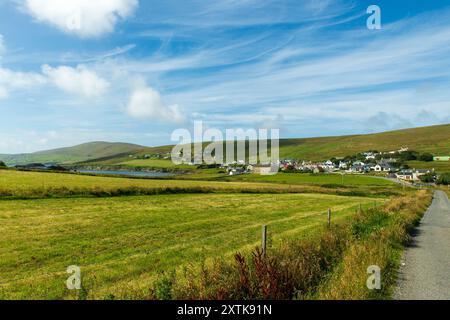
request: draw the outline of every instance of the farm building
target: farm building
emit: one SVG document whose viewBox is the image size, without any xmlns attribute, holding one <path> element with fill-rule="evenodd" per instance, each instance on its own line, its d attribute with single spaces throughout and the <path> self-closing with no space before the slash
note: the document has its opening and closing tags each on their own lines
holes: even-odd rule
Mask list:
<svg viewBox="0 0 450 320">
<path fill-rule="evenodd" d="M 278 172 L 278 166 L 274 164 L 268 165 L 260 165 L 262 164 L 253 166 L 253 173 L 263 175 L 270 175 L 274 174 Z"/>
<path fill-rule="evenodd" d="M 450 161 L 450 156 L 436 156 L 432 159 L 435 161 Z"/>
</svg>

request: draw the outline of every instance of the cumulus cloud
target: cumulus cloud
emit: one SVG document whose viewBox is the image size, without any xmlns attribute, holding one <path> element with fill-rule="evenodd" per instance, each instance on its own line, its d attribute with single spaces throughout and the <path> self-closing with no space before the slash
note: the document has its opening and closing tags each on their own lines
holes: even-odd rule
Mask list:
<svg viewBox="0 0 450 320">
<path fill-rule="evenodd" d="M 31 72 L 23 73 L 25 72 L 19 72 L 4 68 L 0 68 L 0 99 L 5 98 L 9 96 L 9 91 L 17 89 L 24 89 L 36 86 L 45 84 L 47 81 L 45 77 L 40 74 Z"/>
<path fill-rule="evenodd" d="M 149 87 L 143 86 L 134 90 L 132 93 L 127 106 L 127 111 L 129 115 L 135 118 L 141 119 L 154 120 L 164 122 L 180 123 L 184 121 L 185 117 L 177 105 L 171 105 L 167 106 L 164 102 L 159 92 Z"/>
<path fill-rule="evenodd" d="M 116 24 L 120 19 L 124 19 L 132 14 L 138 5 L 138 0 L 63 0 L 26 0 L 24 4 L 24 9 L 38 21 L 49 24 L 65 32 L 75 34 L 81 37 L 96 37 L 113 31 Z"/>
<path fill-rule="evenodd" d="M 42 70 L 43 74 L 46 75 L 51 82 L 60 89 L 68 93 L 79 95 L 89 98 L 102 96 L 106 92 L 109 87 L 109 83 L 94 72 L 88 69 L 86 66 L 80 65 L 75 68 L 64 66 L 53 68 L 48 65 L 43 65 Z"/>
</svg>

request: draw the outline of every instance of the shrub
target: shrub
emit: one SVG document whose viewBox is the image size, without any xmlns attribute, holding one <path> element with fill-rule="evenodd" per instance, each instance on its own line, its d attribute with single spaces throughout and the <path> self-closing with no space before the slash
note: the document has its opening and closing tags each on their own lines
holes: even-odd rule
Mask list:
<svg viewBox="0 0 450 320">
<path fill-rule="evenodd" d="M 434 158 L 432 154 L 428 153 L 422 153 L 424 154 L 420 154 L 420 157 L 419 155 L 418 160 L 423 161 L 429 162 L 433 161 Z"/>
<path fill-rule="evenodd" d="M 435 179 L 435 177 L 432 173 L 428 173 L 419 177 L 422 182 L 427 183 L 433 183 Z"/>
<path fill-rule="evenodd" d="M 417 152 L 413 151 L 406 151 L 401 153 L 400 152 L 399 156 L 402 161 L 408 161 L 417 160 L 418 156 Z"/>
<path fill-rule="evenodd" d="M 6 164 L 2 161 L 0 161 L 0 168 L 6 168 Z"/>
<path fill-rule="evenodd" d="M 153 289 L 154 297 L 159 300 L 168 300 L 172 299 L 172 290 L 175 280 L 175 274 L 176 273 L 172 272 L 168 274 L 162 273 L 159 278 L 155 281 Z"/>
<path fill-rule="evenodd" d="M 437 180 L 437 183 L 443 185 L 450 185 L 450 173 L 444 173 L 440 175 Z"/>
</svg>

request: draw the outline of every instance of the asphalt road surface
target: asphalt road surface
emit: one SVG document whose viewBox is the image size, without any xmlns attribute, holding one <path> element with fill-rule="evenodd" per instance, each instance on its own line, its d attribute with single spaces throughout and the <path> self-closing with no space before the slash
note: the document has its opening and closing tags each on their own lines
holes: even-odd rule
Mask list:
<svg viewBox="0 0 450 320">
<path fill-rule="evenodd" d="M 450 202 L 445 193 L 441 191 L 436 191 L 431 205 L 424 216 L 414 236 L 411 244 L 407 249 L 403 258 L 399 276 L 398 286 L 394 295 L 394 299 L 409 300 L 450 300 Z"/>
</svg>

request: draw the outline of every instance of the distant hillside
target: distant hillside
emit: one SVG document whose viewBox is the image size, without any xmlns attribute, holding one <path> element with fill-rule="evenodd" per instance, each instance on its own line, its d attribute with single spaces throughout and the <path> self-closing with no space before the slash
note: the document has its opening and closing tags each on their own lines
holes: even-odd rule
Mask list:
<svg viewBox="0 0 450 320">
<path fill-rule="evenodd" d="M 429 152 L 435 155 L 450 155 L 450 124 L 415 128 L 371 134 L 346 136 L 326 137 L 294 139 L 284 139 L 280 141 L 280 158 L 303 159 L 318 161 L 326 160 L 332 157 L 342 157 L 370 150 L 387 151 L 397 150 L 403 147 L 407 147 L 411 150 L 422 152 Z M 123 162 L 129 160 L 128 155 L 123 155 L 105 157 L 91 162 L 106 164 L 114 164 Z M 136 154 L 142 155 L 147 154 L 161 154 L 170 153 L 172 146 L 162 146 L 155 148 L 146 148 L 139 150 Z"/>
<path fill-rule="evenodd" d="M 387 151 L 396 150 L 402 147 L 407 147 L 411 150 L 422 152 L 429 152 L 435 155 L 450 155 L 450 124 L 406 129 L 373 134 L 345 136 L 292 139 L 284 139 L 280 141 L 280 158 L 302 159 L 318 161 L 324 160 L 334 157 L 342 157 L 370 150 Z M 130 160 L 129 155 L 162 154 L 170 153 L 172 146 L 148 147 L 124 143 L 92 142 L 72 147 L 21 155 L 0 155 L 0 159 L 9 164 L 40 162 L 74 163 L 72 162 L 88 163 L 115 164 L 122 163 Z"/>
<path fill-rule="evenodd" d="M 292 158 L 318 160 L 325 160 L 331 157 L 336 157 L 350 155 L 370 150 L 387 151 L 396 150 L 402 147 L 407 147 L 411 150 L 422 152 L 429 152 L 436 155 L 450 155 L 450 124 L 415 128 L 385 132 L 373 134 L 346 136 L 299 139 L 289 139 L 280 141 L 280 154 L 282 158 Z"/>
<path fill-rule="evenodd" d="M 9 155 L 0 155 L 0 160 L 1 160 L 8 164 L 43 163 L 50 163 L 54 162 L 61 163 L 68 163 L 84 161 L 121 154 L 126 154 L 135 153 L 144 148 L 145 147 L 133 144 L 123 143 L 95 142 L 91 142 L 75 146 L 27 154 Z"/>
</svg>

